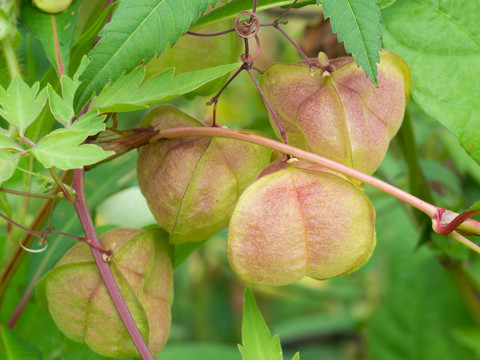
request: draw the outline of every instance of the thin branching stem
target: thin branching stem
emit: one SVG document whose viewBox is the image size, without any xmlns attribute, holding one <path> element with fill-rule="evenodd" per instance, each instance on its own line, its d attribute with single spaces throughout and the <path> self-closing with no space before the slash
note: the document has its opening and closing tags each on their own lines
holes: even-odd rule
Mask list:
<svg viewBox="0 0 480 360">
<path fill-rule="evenodd" d="M 448 235 L 450 236 L 458 242 L 466 246 L 476 252 L 480 254 L 480 246 L 479 246 L 464 236 L 462 235 L 457 231 L 453 231 Z M 457 225 L 460 227 L 461 223 Z"/>
<path fill-rule="evenodd" d="M 49 171 L 53 179 L 57 185 L 61 190 L 66 200 L 70 202 L 71 203 L 73 203 L 75 199 L 75 196 L 70 192 L 62 181 L 59 177 L 54 168 L 48 168 Z"/>
<path fill-rule="evenodd" d="M 217 105 L 219 98 L 224 91 L 229 85 L 245 68 L 244 64 L 242 64 L 242 65 L 229 79 L 214 97 L 208 102 L 207 101 L 207 105 L 214 105 L 212 115 L 212 127 L 216 127 L 217 126 L 216 117 L 216 111 Z"/>
<path fill-rule="evenodd" d="M 51 199 L 58 199 L 63 198 L 63 194 L 64 193 L 60 192 L 57 194 L 51 195 L 53 194 L 40 194 L 27 192 L 19 191 L 11 189 L 4 188 L 0 188 L 1 193 L 2 192 L 9 193 L 14 195 L 18 195 L 28 197 L 40 198 Z"/>
<path fill-rule="evenodd" d="M 288 137 L 285 131 L 278 118 L 263 92 L 260 87 L 258 83 L 252 73 L 250 69 L 251 68 L 247 68 L 247 71 L 250 77 L 255 85 L 261 96 L 267 107 L 274 118 L 275 121 L 278 127 L 285 144 L 288 144 Z"/>
<path fill-rule="evenodd" d="M 280 26 L 276 21 L 273 25 L 274 28 L 280 31 L 289 42 L 292 43 L 292 44 L 300 54 L 303 57 L 310 67 L 314 67 L 315 65 L 306 55 L 295 42 L 294 40 L 290 38 L 290 37 Z"/>
<path fill-rule="evenodd" d="M 230 33 L 235 31 L 234 27 L 230 29 L 219 32 L 213 33 L 200 33 L 189 31 L 186 32 L 186 34 L 199 37 L 212 37 L 219 36 Z"/>
<path fill-rule="evenodd" d="M 19 244 L 13 251 L 4 265 L 0 274 L 0 309 L 8 287 L 8 286 L 21 263 L 27 253 L 23 249 L 30 247 L 37 236 L 30 233 L 26 232 L 20 241 L 21 245 Z M 29 229 L 36 231 L 40 231 L 49 218 L 52 208 L 59 202 L 54 199 L 46 199 L 34 218 L 29 227 Z M 72 171 L 66 171 L 61 178 L 62 182 L 69 183 L 71 180 Z M 61 190 L 57 187 L 49 194 L 57 194 Z"/>
<path fill-rule="evenodd" d="M 126 329 L 129 334 L 141 357 L 145 360 L 154 360 L 154 359 L 131 314 L 121 293 L 108 263 L 104 261 L 103 254 L 91 246 L 92 253 L 102 278 L 118 313 L 124 324 Z M 85 234 L 88 239 L 94 244 L 101 248 L 101 244 L 97 235 L 86 199 L 85 186 L 85 169 L 75 169 L 73 177 L 73 187 L 77 195 L 74 204 L 75 209 Z"/>
<path fill-rule="evenodd" d="M 20 224 L 6 216 L 0 213 L 0 217 L 7 221 L 9 223 L 23 230 L 28 233 L 33 235 L 36 237 L 41 237 L 43 236 L 43 232 L 30 229 Z"/>
<path fill-rule="evenodd" d="M 297 2 L 297 0 L 294 0 L 287 9 L 285 9 L 281 16 L 275 20 L 275 23 L 279 24 L 278 23 L 282 18 L 286 16 L 286 15 L 292 8 Z"/>
</svg>

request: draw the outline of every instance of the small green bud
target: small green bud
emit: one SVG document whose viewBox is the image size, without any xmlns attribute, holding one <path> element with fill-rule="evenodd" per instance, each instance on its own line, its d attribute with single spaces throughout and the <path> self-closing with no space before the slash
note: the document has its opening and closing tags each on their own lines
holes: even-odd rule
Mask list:
<svg viewBox="0 0 480 360">
<path fill-rule="evenodd" d="M 61 12 L 65 10 L 72 4 L 73 0 L 33 0 L 33 4 L 38 8 L 43 11 L 48 13 L 53 14 Z"/>
</svg>

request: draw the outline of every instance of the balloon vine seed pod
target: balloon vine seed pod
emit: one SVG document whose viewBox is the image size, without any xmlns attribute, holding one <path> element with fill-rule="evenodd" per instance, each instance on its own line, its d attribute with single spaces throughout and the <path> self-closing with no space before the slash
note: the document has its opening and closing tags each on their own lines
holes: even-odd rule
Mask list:
<svg viewBox="0 0 480 360">
<path fill-rule="evenodd" d="M 39 304 L 49 312 L 59 329 L 69 338 L 78 342 L 84 342 L 94 351 L 104 356 L 113 357 L 136 357 L 138 353 L 111 299 L 88 246 L 81 243 L 73 247 L 63 256 L 52 270 L 43 276 L 37 284 L 36 291 Z M 170 306 L 173 300 L 173 249 L 168 243 L 167 234 L 158 228 L 145 231 L 123 228 L 116 228 L 105 233 L 99 238 L 103 248 L 111 250 L 113 254 L 109 263 L 118 286 L 134 320 L 153 354 L 159 352 L 167 340 L 170 324 Z"/>
<path fill-rule="evenodd" d="M 137 162 L 137 176 L 139 185 L 155 218 L 161 227 L 170 232 L 170 243 L 175 244 L 202 241 L 218 232 L 227 225 L 236 202 L 242 191 L 257 177 L 260 172 L 270 161 L 270 150 L 261 146 L 231 139 L 198 137 L 188 137 L 175 139 L 158 141 L 144 147 L 140 150 Z M 176 127 L 206 126 L 172 106 L 162 106 L 151 111 L 144 121 L 145 125 L 151 125 L 159 130 Z"/>
<path fill-rule="evenodd" d="M 237 203 L 230 222 L 227 245 L 228 258 L 233 271 L 242 279 L 248 283 L 265 285 L 285 285 L 297 281 L 306 276 L 318 279 L 326 279 L 347 274 L 357 269 L 368 260 L 375 246 L 374 209 L 369 199 L 354 185 L 344 177 L 338 176 L 332 171 L 301 161 L 288 164 L 282 161 L 277 161 L 265 169 L 260 178 L 246 189 Z"/>
</svg>

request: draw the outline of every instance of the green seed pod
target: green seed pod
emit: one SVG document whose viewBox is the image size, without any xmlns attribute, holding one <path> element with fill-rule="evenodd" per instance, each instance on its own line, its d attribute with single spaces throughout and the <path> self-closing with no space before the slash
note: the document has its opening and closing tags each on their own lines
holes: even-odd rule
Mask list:
<svg viewBox="0 0 480 360">
<path fill-rule="evenodd" d="M 144 147 L 140 150 L 137 162 L 137 175 L 139 186 L 158 224 L 170 233 L 170 242 L 174 244 L 201 241 L 215 234 L 227 225 L 236 202 L 242 191 L 257 177 L 260 172 L 270 161 L 270 150 L 264 147 L 231 139 L 200 137 L 186 137 L 174 139 L 158 141 Z M 170 106 L 162 106 L 150 111 L 143 124 L 150 124 L 159 130 L 177 127 L 195 127 L 204 126 L 200 122 L 177 109 Z"/>
<path fill-rule="evenodd" d="M 401 125 L 410 90 L 410 72 L 405 62 L 398 56 L 384 49 L 380 55 L 381 60 L 378 66 L 378 87 L 375 87 L 350 56 L 329 61 L 323 53 L 319 57 L 323 68 L 310 68 L 306 62 L 291 64 L 273 64 L 262 74 L 261 87 L 288 136 L 289 144 L 318 154 L 370 174 L 377 169 L 386 153 L 390 141 Z M 279 136 L 278 127 L 270 115 L 272 125 Z"/>
<path fill-rule="evenodd" d="M 92 350 L 104 356 L 113 357 L 134 357 L 139 355 L 111 299 L 88 246 L 84 244 L 78 244 L 69 250 L 60 260 L 55 267 L 37 283 L 36 291 L 39 304 L 48 311 L 59 328 L 67 337 L 75 341 L 86 343 Z M 170 308 L 173 298 L 173 289 L 172 250 L 165 233 L 160 228 L 143 231 L 133 229 L 120 228 L 107 231 L 100 239 L 103 249 L 112 250 L 113 255 L 109 264 L 124 299 L 143 337 L 154 355 L 159 352 L 167 340 L 170 324 Z"/>
<path fill-rule="evenodd" d="M 73 0 L 33 0 L 33 4 L 38 8 L 43 11 L 52 14 L 61 12 L 65 10 L 72 4 Z"/>
<path fill-rule="evenodd" d="M 357 269 L 368 260 L 375 246 L 375 212 L 370 200 L 355 186 L 344 178 L 335 175 L 330 171 L 324 173 L 322 168 L 300 161 L 291 165 L 275 163 L 265 170 L 260 178 L 246 189 L 239 199 L 230 221 L 227 245 L 228 258 L 232 269 L 240 278 L 248 283 L 266 285 L 284 285 L 292 283 L 306 276 L 316 279 L 326 279 L 347 274 Z"/>
</svg>

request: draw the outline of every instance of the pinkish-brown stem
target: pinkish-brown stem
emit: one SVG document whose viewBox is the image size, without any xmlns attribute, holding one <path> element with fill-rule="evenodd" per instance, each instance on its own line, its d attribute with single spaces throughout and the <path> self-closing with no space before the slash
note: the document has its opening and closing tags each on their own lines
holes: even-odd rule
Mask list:
<svg viewBox="0 0 480 360">
<path fill-rule="evenodd" d="M 114 304 L 126 328 L 142 359 L 152 360 L 154 359 L 131 314 L 119 289 L 109 265 L 103 258 L 102 253 L 91 247 L 92 253 L 103 280 Z M 86 199 L 85 186 L 85 169 L 75 169 L 73 177 L 73 186 L 77 195 L 74 204 L 75 209 L 83 229 L 86 236 L 92 243 L 101 248 L 101 244 L 97 235 Z"/>
<path fill-rule="evenodd" d="M 189 136 L 216 136 L 240 140 L 249 142 L 268 147 L 291 156 L 309 161 L 339 172 L 366 184 L 376 188 L 401 200 L 420 210 L 433 219 L 439 216 L 442 218 L 442 208 L 438 207 L 420 199 L 396 187 L 374 177 L 340 163 L 281 142 L 258 135 L 244 131 L 219 128 L 210 128 L 187 127 L 164 130 L 158 133 L 158 138 L 171 138 Z M 480 235 L 480 222 L 472 219 L 462 217 L 460 219 L 464 222 L 455 225 L 458 230 L 467 232 L 476 235 Z M 475 251 L 480 252 L 479 246 L 470 246 L 469 241 L 464 243 Z M 449 219 L 455 219 L 459 214 L 449 211 Z"/>
<path fill-rule="evenodd" d="M 241 71 L 245 70 L 245 62 L 229 79 L 215 96 L 207 102 L 207 105 L 214 105 L 212 113 L 212 127 L 216 127 L 217 126 L 216 115 L 217 104 L 220 96 L 233 80 L 239 75 Z"/>
<path fill-rule="evenodd" d="M 278 118 L 270 104 L 266 98 L 258 83 L 252 73 L 250 69 L 251 68 L 247 68 L 247 71 L 250 77 L 254 83 L 262 98 L 273 117 L 278 127 L 285 144 L 288 144 L 288 137 L 285 131 Z"/>
</svg>

